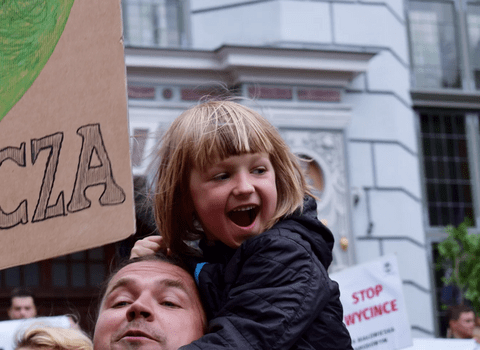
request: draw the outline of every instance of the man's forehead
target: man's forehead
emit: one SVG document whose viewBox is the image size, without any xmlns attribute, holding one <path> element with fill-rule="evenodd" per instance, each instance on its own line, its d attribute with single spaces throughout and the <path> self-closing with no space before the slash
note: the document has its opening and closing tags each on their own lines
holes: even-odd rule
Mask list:
<svg viewBox="0 0 480 350">
<path fill-rule="evenodd" d="M 117 272 L 108 284 L 107 294 L 114 288 L 119 285 L 125 285 L 139 283 L 160 283 L 165 282 L 166 286 L 178 287 L 184 289 L 194 286 L 193 278 L 186 271 L 179 267 L 163 261 L 147 260 L 132 263 L 124 267 Z"/>
<path fill-rule="evenodd" d="M 460 317 L 465 319 L 469 318 L 467 319 L 474 319 L 475 315 L 473 311 L 465 311 L 460 314 Z"/>
<path fill-rule="evenodd" d="M 21 305 L 29 304 L 33 304 L 33 298 L 30 296 L 16 296 L 12 298 L 12 304 L 23 304 Z"/>
</svg>

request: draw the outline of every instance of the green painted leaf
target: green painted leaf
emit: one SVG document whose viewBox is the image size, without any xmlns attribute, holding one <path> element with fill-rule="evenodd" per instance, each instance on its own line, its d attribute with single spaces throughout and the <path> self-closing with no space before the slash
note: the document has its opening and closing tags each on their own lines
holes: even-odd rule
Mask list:
<svg viewBox="0 0 480 350">
<path fill-rule="evenodd" d="M 64 30 L 74 0 L 0 0 L 0 121 L 21 98 L 37 78 L 53 52 Z"/>
</svg>

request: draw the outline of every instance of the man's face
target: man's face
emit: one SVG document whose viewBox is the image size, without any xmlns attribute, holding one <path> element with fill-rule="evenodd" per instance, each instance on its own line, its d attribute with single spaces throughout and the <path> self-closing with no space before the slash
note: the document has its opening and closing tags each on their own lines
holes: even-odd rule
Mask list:
<svg viewBox="0 0 480 350">
<path fill-rule="evenodd" d="M 29 296 L 23 297 L 12 297 L 12 306 L 8 310 L 8 314 L 11 319 L 23 319 L 36 317 L 37 313 L 33 298 Z"/>
<path fill-rule="evenodd" d="M 475 316 L 473 311 L 471 312 L 462 312 L 458 320 L 450 320 L 450 327 L 455 337 L 465 339 L 469 339 L 473 337 L 473 332 L 475 325 Z"/>
<path fill-rule="evenodd" d="M 143 261 L 130 264 L 121 269 L 112 279 L 109 283 L 99 311 L 99 315 L 94 332 L 94 350 L 124 350 L 135 349 L 176 350 L 181 346 L 186 345 L 199 338 L 203 335 L 204 323 L 204 313 L 193 278 L 184 270 L 169 263 L 158 261 Z"/>
</svg>

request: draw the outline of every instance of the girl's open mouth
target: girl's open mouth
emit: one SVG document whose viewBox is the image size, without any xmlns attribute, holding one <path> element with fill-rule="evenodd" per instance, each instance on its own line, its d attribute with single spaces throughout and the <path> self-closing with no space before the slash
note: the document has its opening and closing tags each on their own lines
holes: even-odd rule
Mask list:
<svg viewBox="0 0 480 350">
<path fill-rule="evenodd" d="M 260 208 L 259 206 L 251 205 L 253 206 L 244 207 L 232 210 L 227 214 L 230 220 L 231 220 L 238 226 L 243 227 L 247 227 L 251 225 L 254 221 L 259 212 Z"/>
</svg>

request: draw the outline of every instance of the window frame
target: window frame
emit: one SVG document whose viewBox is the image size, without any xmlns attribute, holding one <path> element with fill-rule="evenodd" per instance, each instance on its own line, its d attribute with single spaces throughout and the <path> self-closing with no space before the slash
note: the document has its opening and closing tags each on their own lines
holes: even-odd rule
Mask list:
<svg viewBox="0 0 480 350">
<path fill-rule="evenodd" d="M 407 29 L 409 52 L 409 56 L 411 64 L 411 85 L 414 91 L 416 90 L 423 91 L 428 90 L 446 92 L 444 91 L 461 92 L 480 92 L 480 88 L 478 89 L 475 88 L 475 81 L 473 75 L 472 67 L 470 63 L 470 49 L 467 24 L 467 9 L 469 3 L 478 3 L 478 1 L 470 0 L 414 0 L 419 2 L 436 3 L 452 3 L 454 10 L 454 24 L 456 31 L 455 37 L 459 60 L 460 76 L 462 80 L 461 88 L 444 88 L 440 87 L 436 88 L 423 88 L 415 86 L 415 74 L 413 62 L 414 62 L 413 57 L 412 32 L 409 18 L 410 4 L 408 0 L 405 5 L 405 14 Z"/>
<path fill-rule="evenodd" d="M 130 41 L 128 38 L 128 30 L 129 22 L 126 7 L 129 1 L 134 1 L 140 4 L 144 1 L 145 3 L 154 5 L 154 0 L 121 0 L 123 31 L 125 47 L 157 48 L 187 48 L 191 47 L 191 37 L 190 14 L 190 5 L 189 0 L 176 0 L 177 8 L 181 6 L 181 11 L 177 11 L 176 15 L 178 40 L 179 40 L 178 44 L 159 43 L 157 42 L 153 44 L 144 44 L 140 42 Z M 158 35 L 156 33 L 158 28 L 154 28 L 152 35 L 155 39 Z M 156 0 L 166 2 L 169 0 Z M 166 28 L 168 28 L 168 20 L 167 22 Z M 167 36 L 169 33 L 167 29 Z M 182 30 L 178 30 L 180 27 Z"/>
</svg>

